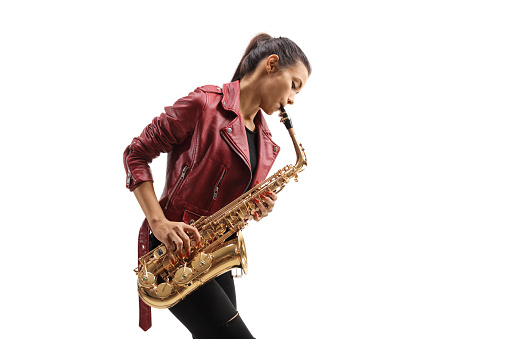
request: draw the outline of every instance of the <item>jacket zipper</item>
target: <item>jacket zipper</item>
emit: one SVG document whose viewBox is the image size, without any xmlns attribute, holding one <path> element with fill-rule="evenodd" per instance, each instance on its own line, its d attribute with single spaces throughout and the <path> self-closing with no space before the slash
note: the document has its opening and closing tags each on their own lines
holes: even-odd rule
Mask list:
<svg viewBox="0 0 509 339">
<path fill-rule="evenodd" d="M 222 130 L 221 129 L 220 133 L 223 138 L 229 145 L 237 154 L 237 155 L 241 157 L 245 164 L 249 167 L 249 165 L 246 161 L 233 145 L 232 145 L 228 139 L 224 134 Z M 248 183 L 243 191 L 244 192 L 248 189 L 252 179 L 252 174 L 250 170 L 250 178 L 248 182 Z"/>
<path fill-rule="evenodd" d="M 176 190 L 182 181 L 185 177 L 186 173 L 189 168 L 189 166 L 185 165 L 181 174 L 176 184 L 168 197 L 168 199 L 165 205 L 165 209 L 167 209 L 170 201 Z"/>
<path fill-rule="evenodd" d="M 126 165 L 128 172 L 127 180 L 126 182 L 127 186 L 130 186 L 132 179 L 135 183 L 136 181 L 136 180 L 133 176 L 130 170 L 128 163 L 128 158 L 132 152 L 132 145 L 136 143 L 137 142 L 132 142 L 129 146 L 129 152 L 127 156 L 126 157 Z"/>
<path fill-rule="evenodd" d="M 216 186 L 214 192 L 213 196 L 213 200 L 217 200 L 217 197 L 219 189 L 222 183 L 222 181 L 226 171 L 226 169 L 224 169 L 219 180 L 219 181 Z"/>
</svg>

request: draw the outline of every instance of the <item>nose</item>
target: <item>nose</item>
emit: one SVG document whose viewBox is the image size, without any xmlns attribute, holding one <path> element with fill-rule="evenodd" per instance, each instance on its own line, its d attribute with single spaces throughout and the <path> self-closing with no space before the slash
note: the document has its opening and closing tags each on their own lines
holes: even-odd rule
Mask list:
<svg viewBox="0 0 509 339">
<path fill-rule="evenodd" d="M 295 96 L 293 93 L 288 99 L 288 104 L 292 105 L 294 104 Z"/>
</svg>

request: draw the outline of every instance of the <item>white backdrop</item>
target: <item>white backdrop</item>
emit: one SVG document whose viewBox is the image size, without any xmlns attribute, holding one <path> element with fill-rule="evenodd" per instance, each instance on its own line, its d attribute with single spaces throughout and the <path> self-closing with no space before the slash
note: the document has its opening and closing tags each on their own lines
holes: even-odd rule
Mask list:
<svg viewBox="0 0 509 339">
<path fill-rule="evenodd" d="M 507 338 L 509 334 L 508 210 L 509 196 L 508 122 L 509 60 L 507 11 L 501 1 L 203 1 L 19 1 L 1 4 L 1 136 L 2 244 L 2 327 L 12 329 L 21 338 L 45 336 L 79 338 L 191 338 L 167 310 L 153 310 L 153 327 L 147 334 L 138 328 L 135 267 L 137 234 L 143 215 L 133 195 L 125 187 L 122 151 L 161 110 L 200 85 L 228 83 L 250 39 L 259 32 L 292 38 L 308 55 L 314 71 L 294 106 L 289 108 L 299 140 L 305 146 L 309 164 L 297 183 L 292 183 L 281 193 L 274 213 L 259 223 L 252 223 L 246 230 L 250 274 L 236 281 L 240 313 L 256 338 Z M 276 141 L 284 148 L 273 171 L 296 160 L 288 135 L 275 116 L 268 119 Z M 158 196 L 163 188 L 165 156 L 152 163 Z"/>
</svg>

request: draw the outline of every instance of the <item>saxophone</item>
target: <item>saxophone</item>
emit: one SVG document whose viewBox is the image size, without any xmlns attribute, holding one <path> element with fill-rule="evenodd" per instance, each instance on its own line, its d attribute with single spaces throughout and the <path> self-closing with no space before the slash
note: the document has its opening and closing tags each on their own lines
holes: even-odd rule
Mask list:
<svg viewBox="0 0 509 339">
<path fill-rule="evenodd" d="M 168 257 L 166 247 L 162 244 L 140 258 L 138 267 L 134 270 L 138 277 L 137 283 L 139 297 L 148 305 L 155 308 L 168 308 L 175 305 L 203 284 L 225 272 L 234 268 L 240 268 L 247 274 L 248 267 L 245 243 L 241 230 L 247 226 L 247 222 L 253 218 L 251 213 L 258 208 L 252 201 L 268 190 L 278 194 L 292 178 L 298 182 L 298 173 L 302 171 L 307 164 L 307 160 L 302 144 L 297 143 L 291 120 L 282 105 L 279 116 L 287 129 L 293 142 L 297 157 L 296 165 L 287 165 L 209 217 L 202 216 L 192 224 L 199 231 L 201 238 L 200 246 L 196 246 L 196 242 L 192 241 L 191 255 L 187 258 L 178 259 L 173 264 Z M 234 232 L 238 235 L 234 240 L 226 241 Z"/>
</svg>

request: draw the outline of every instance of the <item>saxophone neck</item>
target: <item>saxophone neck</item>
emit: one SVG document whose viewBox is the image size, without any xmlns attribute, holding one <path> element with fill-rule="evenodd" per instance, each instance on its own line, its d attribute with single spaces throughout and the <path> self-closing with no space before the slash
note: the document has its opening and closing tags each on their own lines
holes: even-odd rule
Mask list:
<svg viewBox="0 0 509 339">
<path fill-rule="evenodd" d="M 293 128 L 292 128 L 288 130 L 288 131 L 292 140 L 295 150 L 297 158 L 296 163 L 294 167 L 296 168 L 298 172 L 302 171 L 304 166 L 307 166 L 307 158 L 304 151 L 302 144 L 299 144 L 296 138 Z"/>
<path fill-rule="evenodd" d="M 295 166 L 297 172 L 303 171 L 303 166 L 307 166 L 307 159 L 305 154 L 304 149 L 301 144 L 298 143 L 291 119 L 288 115 L 283 106 L 281 106 L 279 115 L 283 124 L 284 124 L 288 131 L 292 140 L 296 152 L 297 160 Z"/>
</svg>

